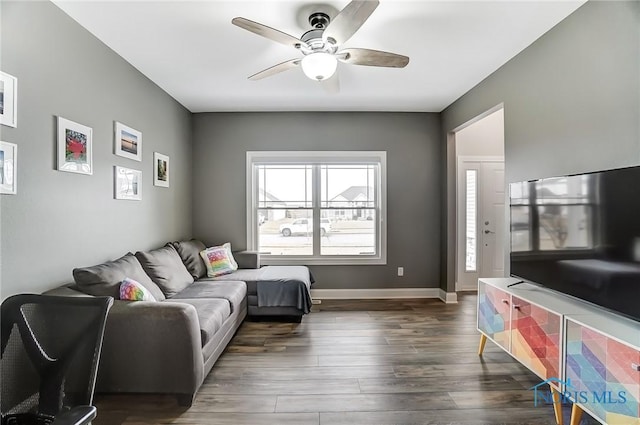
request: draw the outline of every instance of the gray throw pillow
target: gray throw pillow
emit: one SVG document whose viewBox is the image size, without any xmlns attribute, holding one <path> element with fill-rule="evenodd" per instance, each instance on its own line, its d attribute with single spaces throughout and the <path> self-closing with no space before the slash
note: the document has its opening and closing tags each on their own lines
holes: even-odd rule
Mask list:
<svg viewBox="0 0 640 425">
<path fill-rule="evenodd" d="M 121 282 L 126 278 L 133 279 L 141 284 L 159 301 L 164 300 L 165 296 L 160 289 L 150 278 L 143 269 L 140 263 L 134 255 L 129 252 L 124 256 L 116 260 L 89 267 L 77 268 L 73 270 L 73 277 L 78 288 L 85 293 L 96 296 L 111 296 L 119 300 L 119 290 Z"/>
<path fill-rule="evenodd" d="M 204 243 L 195 239 L 189 241 L 173 242 L 171 245 L 175 248 L 185 266 L 194 279 L 199 279 L 205 276 L 207 272 L 205 264 L 199 253 L 207 248 Z"/>
<path fill-rule="evenodd" d="M 138 252 L 135 254 L 145 271 L 149 276 L 160 288 L 167 298 L 171 297 L 187 287 L 194 282 L 194 278 L 190 275 L 177 252 L 170 244 L 161 248 L 147 252 Z"/>
</svg>

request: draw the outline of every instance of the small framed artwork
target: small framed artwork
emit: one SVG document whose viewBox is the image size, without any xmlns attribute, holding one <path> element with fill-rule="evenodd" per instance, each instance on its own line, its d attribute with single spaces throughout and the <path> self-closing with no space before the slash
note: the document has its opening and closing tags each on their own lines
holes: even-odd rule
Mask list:
<svg viewBox="0 0 640 425">
<path fill-rule="evenodd" d="M 0 124 L 12 127 L 17 127 L 17 78 L 3 72 L 0 72 Z"/>
<path fill-rule="evenodd" d="M 92 158 L 92 128 L 83 125 L 66 119 L 59 116 L 57 124 L 58 128 L 57 140 L 58 150 L 58 170 L 68 172 L 91 175 L 93 173 Z"/>
<path fill-rule="evenodd" d="M 0 194 L 17 194 L 17 144 L 0 141 Z"/>
<path fill-rule="evenodd" d="M 115 193 L 115 199 L 128 200 L 142 200 L 142 172 L 143 171 L 116 166 L 114 167 L 115 181 L 114 191 Z"/>
<path fill-rule="evenodd" d="M 169 157 L 154 151 L 154 185 L 162 187 L 169 187 Z"/>
<path fill-rule="evenodd" d="M 114 153 L 120 156 L 138 161 L 142 161 L 142 133 L 119 122 L 115 122 Z"/>
</svg>

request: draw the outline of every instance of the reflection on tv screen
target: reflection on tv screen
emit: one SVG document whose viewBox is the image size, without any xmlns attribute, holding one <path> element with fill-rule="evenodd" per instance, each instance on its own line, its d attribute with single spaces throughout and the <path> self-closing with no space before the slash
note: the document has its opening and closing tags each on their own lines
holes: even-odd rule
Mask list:
<svg viewBox="0 0 640 425">
<path fill-rule="evenodd" d="M 640 320 L 640 309 L 630 300 L 640 300 L 640 166 L 571 176 L 548 178 L 532 181 L 511 183 L 510 190 L 511 270 L 513 275 L 583 299 Z"/>
</svg>

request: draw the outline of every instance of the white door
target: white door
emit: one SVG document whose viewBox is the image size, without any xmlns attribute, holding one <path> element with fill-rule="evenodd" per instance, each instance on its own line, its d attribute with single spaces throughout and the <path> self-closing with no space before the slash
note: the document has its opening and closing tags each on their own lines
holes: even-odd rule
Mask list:
<svg viewBox="0 0 640 425">
<path fill-rule="evenodd" d="M 458 163 L 457 229 L 458 238 L 456 253 L 457 259 L 456 290 L 477 290 L 477 279 L 481 277 L 503 277 L 504 273 L 505 199 L 504 158 L 482 157 L 459 157 Z"/>
<path fill-rule="evenodd" d="M 504 277 L 504 264 L 505 212 L 505 189 L 504 162 L 483 162 L 481 168 L 481 209 L 480 213 L 481 219 L 479 228 L 480 232 L 480 277 Z"/>
</svg>

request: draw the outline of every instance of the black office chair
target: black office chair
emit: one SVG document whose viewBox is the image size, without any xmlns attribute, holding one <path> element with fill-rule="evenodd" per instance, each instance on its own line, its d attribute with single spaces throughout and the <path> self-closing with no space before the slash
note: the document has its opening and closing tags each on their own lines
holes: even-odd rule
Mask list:
<svg viewBox="0 0 640 425">
<path fill-rule="evenodd" d="M 3 425 L 38 425 L 42 424 L 71 425 L 87 424 L 96 417 L 96 408 L 92 406 L 94 389 L 107 314 L 114 301 L 112 297 L 69 297 L 23 294 L 13 296 L 5 300 L 0 307 L 1 347 L 1 388 L 0 409 Z"/>
</svg>

